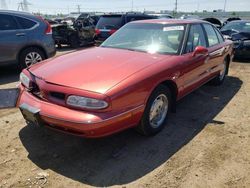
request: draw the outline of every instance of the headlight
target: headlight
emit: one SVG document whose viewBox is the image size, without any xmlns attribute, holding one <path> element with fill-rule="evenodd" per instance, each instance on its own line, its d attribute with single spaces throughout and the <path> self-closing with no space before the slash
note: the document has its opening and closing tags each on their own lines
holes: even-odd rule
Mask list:
<svg viewBox="0 0 250 188">
<path fill-rule="evenodd" d="M 244 43 L 246 45 L 250 45 L 250 40 L 245 40 Z"/>
<path fill-rule="evenodd" d="M 102 100 L 95 99 L 91 98 L 84 97 L 72 95 L 68 97 L 66 103 L 71 106 L 76 107 L 88 109 L 103 109 L 107 107 L 108 105 L 108 103 Z"/>
<path fill-rule="evenodd" d="M 31 87 L 30 86 L 30 80 L 28 76 L 27 76 L 22 72 L 21 71 L 20 78 L 20 82 L 27 88 Z"/>
</svg>

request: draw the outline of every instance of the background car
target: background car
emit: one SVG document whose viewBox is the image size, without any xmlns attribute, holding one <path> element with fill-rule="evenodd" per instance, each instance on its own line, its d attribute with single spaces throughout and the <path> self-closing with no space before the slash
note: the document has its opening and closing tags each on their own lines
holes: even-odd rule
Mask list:
<svg viewBox="0 0 250 188">
<path fill-rule="evenodd" d="M 235 52 L 235 58 L 241 59 L 239 58 L 245 58 L 249 59 L 250 57 L 250 21 L 244 20 L 239 20 L 237 21 L 232 21 L 227 24 L 221 28 L 221 32 L 224 36 L 224 37 L 233 41 L 234 42 Z"/>
<path fill-rule="evenodd" d="M 242 20 L 240 19 L 242 18 L 236 17 L 229 17 L 231 18 L 226 18 L 223 22 L 223 26 L 232 21 Z"/>
<path fill-rule="evenodd" d="M 37 62 L 39 62 L 47 58 L 54 56 L 56 52 L 55 47 L 54 41 L 52 37 L 52 30 L 50 24 L 41 18 L 28 13 L 13 11 L 0 11 L 0 53 L 1 51 L 0 60 L 0 65 L 5 65 L 16 64 L 22 69 L 31 65 Z"/>
<path fill-rule="evenodd" d="M 126 14 L 113 14 L 105 15 L 101 16 L 96 26 L 95 33 L 96 31 L 96 40 L 99 41 L 103 41 L 113 34 L 115 32 L 124 25 L 129 22 L 139 20 L 154 19 L 158 17 L 156 16 L 139 13 L 128 13 Z"/>
<path fill-rule="evenodd" d="M 211 23 L 219 29 L 222 27 L 222 23 L 219 19 L 211 17 L 207 17 L 209 18 L 204 18 L 203 20 Z"/>
<path fill-rule="evenodd" d="M 110 135 L 129 128 L 134 127 L 143 135 L 153 135 L 161 131 L 166 124 L 169 112 L 174 111 L 177 101 L 204 84 L 210 82 L 215 85 L 221 85 L 226 77 L 232 57 L 232 42 L 224 40 L 217 28 L 207 22 L 196 20 L 156 19 L 132 22 L 123 27 L 105 41 L 101 46 L 81 51 L 74 52 L 51 60 L 45 63 L 35 65 L 28 69 L 23 70 L 20 76 L 21 83 L 20 88 L 22 92 L 17 103 L 25 119 L 35 124 L 48 126 L 53 129 L 76 135 L 95 138 Z"/>
</svg>

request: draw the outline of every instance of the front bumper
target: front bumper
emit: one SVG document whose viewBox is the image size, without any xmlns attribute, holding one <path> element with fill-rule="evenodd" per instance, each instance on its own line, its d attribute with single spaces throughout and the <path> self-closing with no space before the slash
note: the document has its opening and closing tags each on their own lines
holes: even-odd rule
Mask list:
<svg viewBox="0 0 250 188">
<path fill-rule="evenodd" d="M 34 108 L 39 109 L 39 117 L 45 126 L 59 131 L 79 136 L 93 138 L 107 136 L 135 126 L 138 124 L 142 116 L 144 109 L 144 105 L 139 106 L 135 108 L 122 112 L 117 113 L 113 112 L 105 112 L 93 113 L 71 109 L 41 100 L 25 90 L 21 88 L 20 90 L 20 94 L 17 105 L 19 107 L 24 104 L 25 104 Z"/>
<path fill-rule="evenodd" d="M 246 41 L 241 41 L 241 43 L 235 43 L 235 58 L 250 58 L 250 40 Z"/>
</svg>

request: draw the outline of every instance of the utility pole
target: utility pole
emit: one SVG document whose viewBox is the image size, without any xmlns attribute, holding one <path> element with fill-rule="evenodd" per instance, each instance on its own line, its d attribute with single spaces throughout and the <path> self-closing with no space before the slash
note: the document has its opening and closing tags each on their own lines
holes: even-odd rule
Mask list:
<svg viewBox="0 0 250 188">
<path fill-rule="evenodd" d="M 178 7 L 178 0 L 175 0 L 175 4 L 174 15 L 177 15 Z"/>
<path fill-rule="evenodd" d="M 133 13 L 134 5 L 134 1 L 132 0 L 132 9 L 131 9 Z"/>
<path fill-rule="evenodd" d="M 225 0 L 224 3 L 224 13 L 226 10 L 227 0 Z"/>
<path fill-rule="evenodd" d="M 81 5 L 77 5 L 77 9 L 79 14 L 81 13 Z"/>
<path fill-rule="evenodd" d="M 24 0 L 18 3 L 18 11 L 21 10 L 22 11 L 29 12 L 29 10 L 28 5 L 32 5 L 26 0 Z"/>
<path fill-rule="evenodd" d="M 175 11 L 177 14 L 178 8 L 178 0 L 176 0 L 175 3 Z"/>
</svg>

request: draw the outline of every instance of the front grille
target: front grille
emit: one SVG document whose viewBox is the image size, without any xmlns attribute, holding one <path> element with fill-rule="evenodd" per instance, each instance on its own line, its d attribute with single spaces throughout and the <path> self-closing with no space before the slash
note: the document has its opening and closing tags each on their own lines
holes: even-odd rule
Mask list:
<svg viewBox="0 0 250 188">
<path fill-rule="evenodd" d="M 57 99 L 61 100 L 65 100 L 65 94 L 64 93 L 56 92 L 50 92 L 50 96 Z"/>
</svg>

